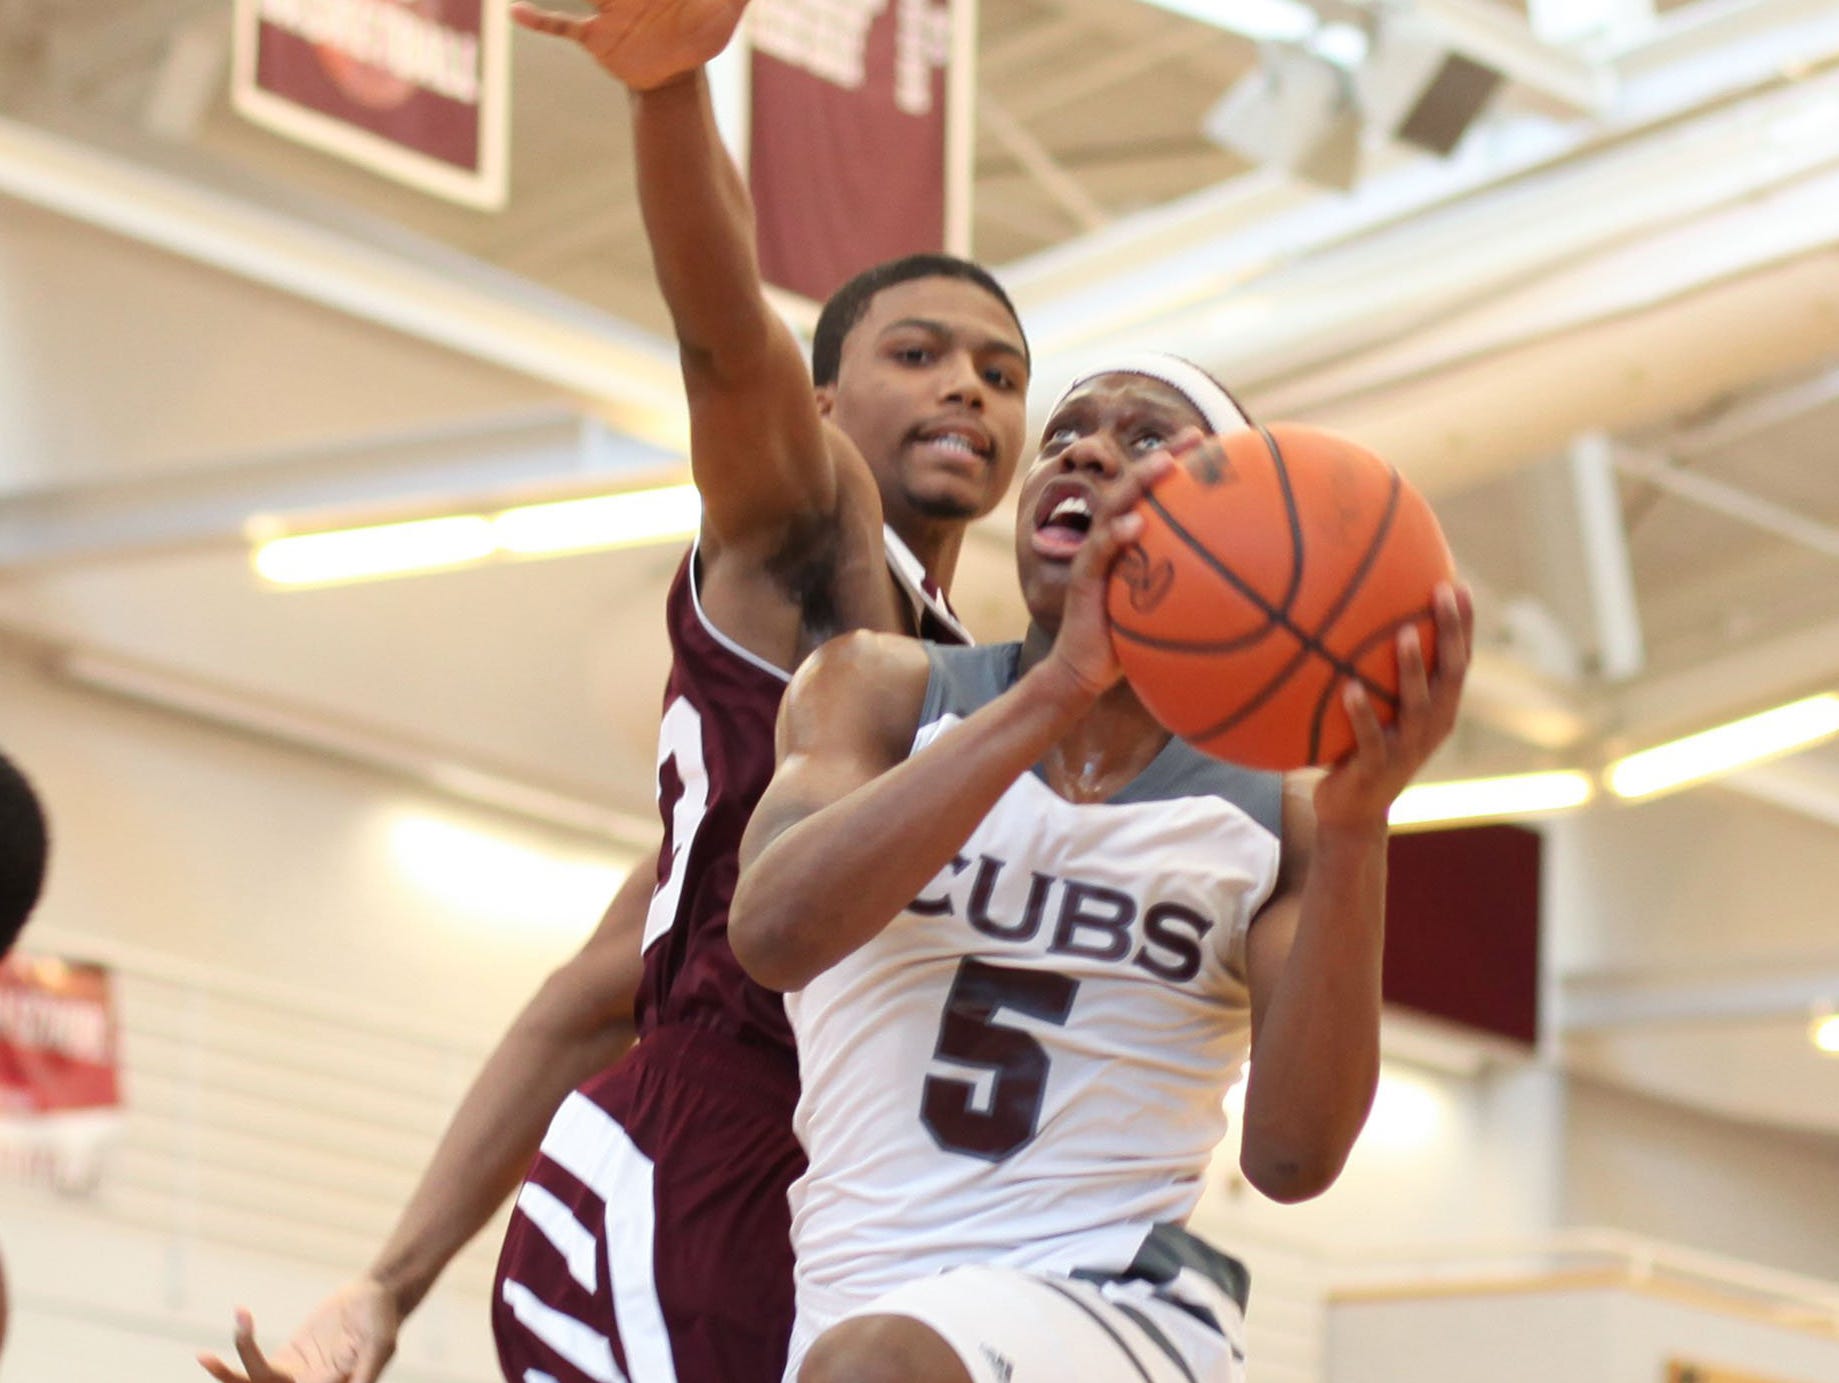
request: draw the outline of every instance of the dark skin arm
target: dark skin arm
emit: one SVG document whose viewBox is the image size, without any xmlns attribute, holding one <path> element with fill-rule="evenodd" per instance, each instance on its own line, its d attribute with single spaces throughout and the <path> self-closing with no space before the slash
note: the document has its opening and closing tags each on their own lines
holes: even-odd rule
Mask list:
<svg viewBox="0 0 1839 1383">
<path fill-rule="evenodd" d="M 802 346 L 766 299 L 758 263 L 753 208 L 743 179 L 720 139 L 702 66 L 725 48 L 745 7 L 741 0 L 598 0 L 592 17 L 567 16 L 520 4 L 512 9 L 518 24 L 577 43 L 630 91 L 639 199 L 659 284 L 673 321 L 690 413 L 692 474 L 704 500 L 701 600 L 716 624 L 752 651 L 787 667 L 800 650 L 800 611 L 766 575 L 771 561 L 837 523 L 845 508 L 879 527 L 879 495 L 855 445 L 821 418 Z M 869 622 L 878 627 L 901 628 L 884 580 L 855 584 L 886 597 Z"/>
<path fill-rule="evenodd" d="M 1466 591 L 1445 585 L 1436 592 L 1438 667 L 1430 673 L 1414 626 L 1399 634 L 1400 711 L 1392 727 L 1383 727 L 1362 689 L 1351 687 L 1345 700 L 1356 735 L 1355 752 L 1329 772 L 1291 775 L 1284 797 L 1285 852 L 1277 891 L 1253 923 L 1248 943 L 1248 976 L 1252 999 L 1253 1057 L 1244 1113 L 1241 1165 L 1249 1181 L 1274 1200 L 1295 1201 L 1318 1195 L 1336 1180 L 1370 1109 L 1378 1075 L 1388 811 L 1392 803 L 1453 728 L 1469 660 L 1474 611 Z"/>
<path fill-rule="evenodd" d="M 641 969 L 640 943 L 657 862 L 655 850 L 638 860 L 581 951 L 553 972 L 509 1027 L 467 1091 L 389 1238 L 365 1273 L 338 1288 L 309 1315 L 286 1345 L 269 1358 L 257 1345 L 249 1313 L 238 1310 L 235 1338 L 241 1371 L 212 1354 L 199 1356 L 205 1369 L 224 1383 L 374 1383 L 394 1352 L 400 1323 L 419 1304 L 449 1262 L 482 1227 L 519 1183 L 559 1102 L 575 1086 L 616 1061 L 635 1040 L 632 1011 Z"/>
</svg>

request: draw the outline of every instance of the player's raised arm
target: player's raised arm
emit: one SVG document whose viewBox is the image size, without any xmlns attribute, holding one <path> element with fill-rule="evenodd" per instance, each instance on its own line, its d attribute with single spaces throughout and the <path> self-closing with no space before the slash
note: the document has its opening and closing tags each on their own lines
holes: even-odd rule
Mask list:
<svg viewBox="0 0 1839 1383">
<path fill-rule="evenodd" d="M 706 532 L 718 543 L 777 545 L 791 524 L 808 515 L 829 515 L 836 505 L 836 478 L 829 436 L 820 420 L 800 345 L 765 299 L 757 259 L 753 209 L 747 188 L 719 136 L 702 67 L 728 44 L 744 8 L 743 0 L 596 0 L 597 14 L 577 19 L 520 4 L 512 9 L 519 24 L 578 42 L 631 92 L 638 190 L 658 281 L 674 323 L 691 412 L 693 473 L 704 497 Z"/>
<path fill-rule="evenodd" d="M 1249 1181 L 1275 1200 L 1298 1201 L 1319 1194 L 1335 1181 L 1366 1118 L 1377 1085 L 1386 867 L 1387 816 L 1392 803 L 1453 726 L 1465 674 L 1473 614 L 1466 594 L 1445 586 L 1436 593 L 1438 668 L 1429 676 L 1413 627 L 1400 632 L 1400 714 L 1391 728 L 1383 727 L 1361 689 L 1348 694 L 1358 748 L 1324 777 L 1297 775 L 1285 786 L 1284 856 L 1278 891 L 1253 923 L 1248 946 L 1253 1032 L 1251 1071 L 1244 1112 L 1241 1165 Z"/>
</svg>

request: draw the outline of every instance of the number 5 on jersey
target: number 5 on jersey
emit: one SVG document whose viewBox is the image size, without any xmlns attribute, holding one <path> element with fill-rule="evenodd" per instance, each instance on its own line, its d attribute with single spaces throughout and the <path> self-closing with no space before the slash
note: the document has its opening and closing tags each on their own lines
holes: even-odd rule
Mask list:
<svg viewBox="0 0 1839 1383">
<path fill-rule="evenodd" d="M 921 1120 L 941 1148 L 992 1161 L 1003 1161 L 1034 1138 L 1045 1097 L 1050 1056 L 1030 1033 L 996 1022 L 998 1012 L 1006 1008 L 1058 1026 L 1067 1022 L 1080 982 L 1055 972 L 1002 967 L 967 958 L 961 962 L 943 1010 L 934 1058 L 965 1066 L 981 1067 L 994 1072 L 986 1108 L 978 1108 L 976 1083 L 960 1079 L 929 1075 L 922 1090 Z"/>
</svg>

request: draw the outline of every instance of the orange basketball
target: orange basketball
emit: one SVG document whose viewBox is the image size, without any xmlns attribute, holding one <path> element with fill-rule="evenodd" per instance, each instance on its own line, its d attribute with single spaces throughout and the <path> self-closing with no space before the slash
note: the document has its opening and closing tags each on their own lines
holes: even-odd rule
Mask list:
<svg viewBox="0 0 1839 1383">
<path fill-rule="evenodd" d="M 1172 469 L 1140 504 L 1145 531 L 1114 569 L 1108 594 L 1114 648 L 1138 697 L 1166 728 L 1215 757 L 1258 768 L 1284 770 L 1337 761 L 1354 746 L 1352 727 L 1340 697 L 1348 679 L 1359 678 L 1385 723 L 1397 713 L 1397 632 L 1415 621 L 1430 665 L 1434 668 L 1433 588 L 1454 575 L 1452 559 L 1430 506 L 1392 467 L 1347 439 L 1305 425 L 1279 424 L 1225 439 L 1223 462 L 1215 468 L 1199 457 Z"/>
</svg>

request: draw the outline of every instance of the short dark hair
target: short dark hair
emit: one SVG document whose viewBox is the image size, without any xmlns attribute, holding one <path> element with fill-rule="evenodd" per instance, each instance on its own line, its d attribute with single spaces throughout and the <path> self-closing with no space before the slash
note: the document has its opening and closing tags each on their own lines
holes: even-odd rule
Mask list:
<svg viewBox="0 0 1839 1383">
<path fill-rule="evenodd" d="M 9 950 L 37 901 L 45 875 L 48 850 L 48 834 L 42 809 L 32 786 L 13 762 L 0 752 L 0 956 Z"/>
<path fill-rule="evenodd" d="M 934 277 L 952 278 L 970 282 L 994 297 L 1016 322 L 1025 357 L 1029 348 L 1015 306 L 995 278 L 981 266 L 958 257 L 936 253 L 919 253 L 878 264 L 855 275 L 831 295 L 823 307 L 814 332 L 812 366 L 814 383 L 820 386 L 836 383 L 843 345 L 848 333 L 859 323 L 875 296 L 888 287 L 911 280 Z"/>
</svg>

